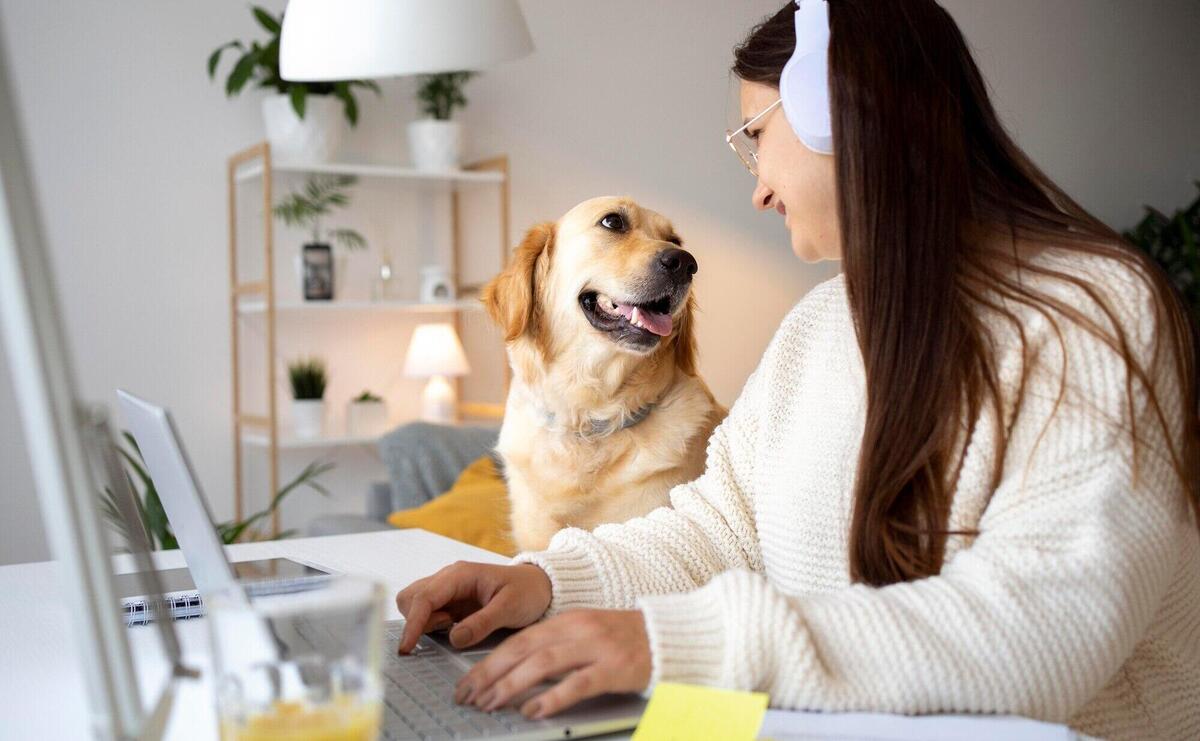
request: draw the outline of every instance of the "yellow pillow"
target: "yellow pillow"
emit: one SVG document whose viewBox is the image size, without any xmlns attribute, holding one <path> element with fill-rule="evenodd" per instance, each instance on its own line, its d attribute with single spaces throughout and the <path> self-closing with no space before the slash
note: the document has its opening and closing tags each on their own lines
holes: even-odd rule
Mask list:
<svg viewBox="0 0 1200 741">
<path fill-rule="evenodd" d="M 491 457 L 486 455 L 472 463 L 462 472 L 452 488 L 442 495 L 418 507 L 394 512 L 386 520 L 396 528 L 419 528 L 507 556 L 515 555 L 516 551 L 510 532 L 510 509 L 505 482 L 497 470 Z"/>
</svg>

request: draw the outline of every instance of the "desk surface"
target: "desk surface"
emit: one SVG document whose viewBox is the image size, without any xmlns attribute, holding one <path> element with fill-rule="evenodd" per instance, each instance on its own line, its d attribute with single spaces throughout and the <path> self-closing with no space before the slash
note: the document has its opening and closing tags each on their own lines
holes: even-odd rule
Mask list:
<svg viewBox="0 0 1200 741">
<path fill-rule="evenodd" d="M 0 655 L 4 665 L 0 677 L 0 715 L 4 738 L 59 739 L 90 738 L 84 683 L 68 621 L 67 602 L 54 561 L 0 567 Z M 420 530 L 393 531 L 233 545 L 227 549 L 231 561 L 289 557 L 328 567 L 334 570 L 364 576 L 385 584 L 392 593 L 458 559 L 505 564 L 505 557 Z M 169 739 L 216 738 L 215 713 L 206 681 L 180 683 L 168 731 Z M 136 627 L 128 632 L 139 677 L 151 685 L 163 660 L 155 631 Z M 202 619 L 175 622 L 187 663 L 202 669 L 208 667 L 207 632 Z M 155 562 L 161 569 L 184 566 L 180 551 L 155 553 Z M 385 620 L 401 617 L 390 600 Z"/>
</svg>

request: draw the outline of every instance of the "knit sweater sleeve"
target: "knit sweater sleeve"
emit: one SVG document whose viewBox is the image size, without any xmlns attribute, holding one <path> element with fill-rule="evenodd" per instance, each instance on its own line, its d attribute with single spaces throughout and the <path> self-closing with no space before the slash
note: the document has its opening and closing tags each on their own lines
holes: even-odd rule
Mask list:
<svg viewBox="0 0 1200 741">
<path fill-rule="evenodd" d="M 653 655 L 652 683 L 668 680 L 768 691 L 773 706 L 838 711 L 1012 713 L 1064 723 L 1115 674 L 1146 631 L 1165 593 L 1187 538 L 1197 537 L 1183 488 L 1170 461 L 1165 438 L 1181 434 L 1181 394 L 1170 372 L 1154 377 L 1168 429 L 1159 427 L 1141 386 L 1134 382 L 1134 404 L 1127 404 L 1124 365 L 1107 344 L 1063 325 L 1066 349 L 1056 355 L 1054 341 L 1046 342 L 1026 400 L 1014 422 L 1000 480 L 979 523 L 980 535 L 950 558 L 937 576 L 879 588 L 857 585 L 824 594 L 786 595 L 761 576 L 742 570 L 724 573 L 694 592 L 641 598 Z M 1061 377 L 1073 391 L 1054 409 Z M 1145 445 L 1134 449 L 1128 433 L 1132 421 Z"/>
</svg>

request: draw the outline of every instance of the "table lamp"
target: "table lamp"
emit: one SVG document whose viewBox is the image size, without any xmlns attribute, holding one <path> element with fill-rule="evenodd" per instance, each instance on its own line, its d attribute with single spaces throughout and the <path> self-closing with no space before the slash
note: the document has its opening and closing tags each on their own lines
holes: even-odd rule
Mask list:
<svg viewBox="0 0 1200 741">
<path fill-rule="evenodd" d="M 466 375 L 470 369 L 461 343 L 453 326 L 448 323 L 418 324 L 409 345 L 403 370 L 407 377 L 430 378 L 422 393 L 422 420 L 435 423 L 452 423 L 457 421 L 457 401 L 455 389 L 447 377 Z"/>
</svg>

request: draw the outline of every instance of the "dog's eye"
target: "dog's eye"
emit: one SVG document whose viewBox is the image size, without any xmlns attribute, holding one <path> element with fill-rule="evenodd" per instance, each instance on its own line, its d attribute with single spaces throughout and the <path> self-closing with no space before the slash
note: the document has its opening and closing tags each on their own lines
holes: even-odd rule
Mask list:
<svg viewBox="0 0 1200 741">
<path fill-rule="evenodd" d="M 602 227 L 613 231 L 623 232 L 626 228 L 625 221 L 621 214 L 615 212 L 604 215 L 598 224 Z"/>
</svg>

